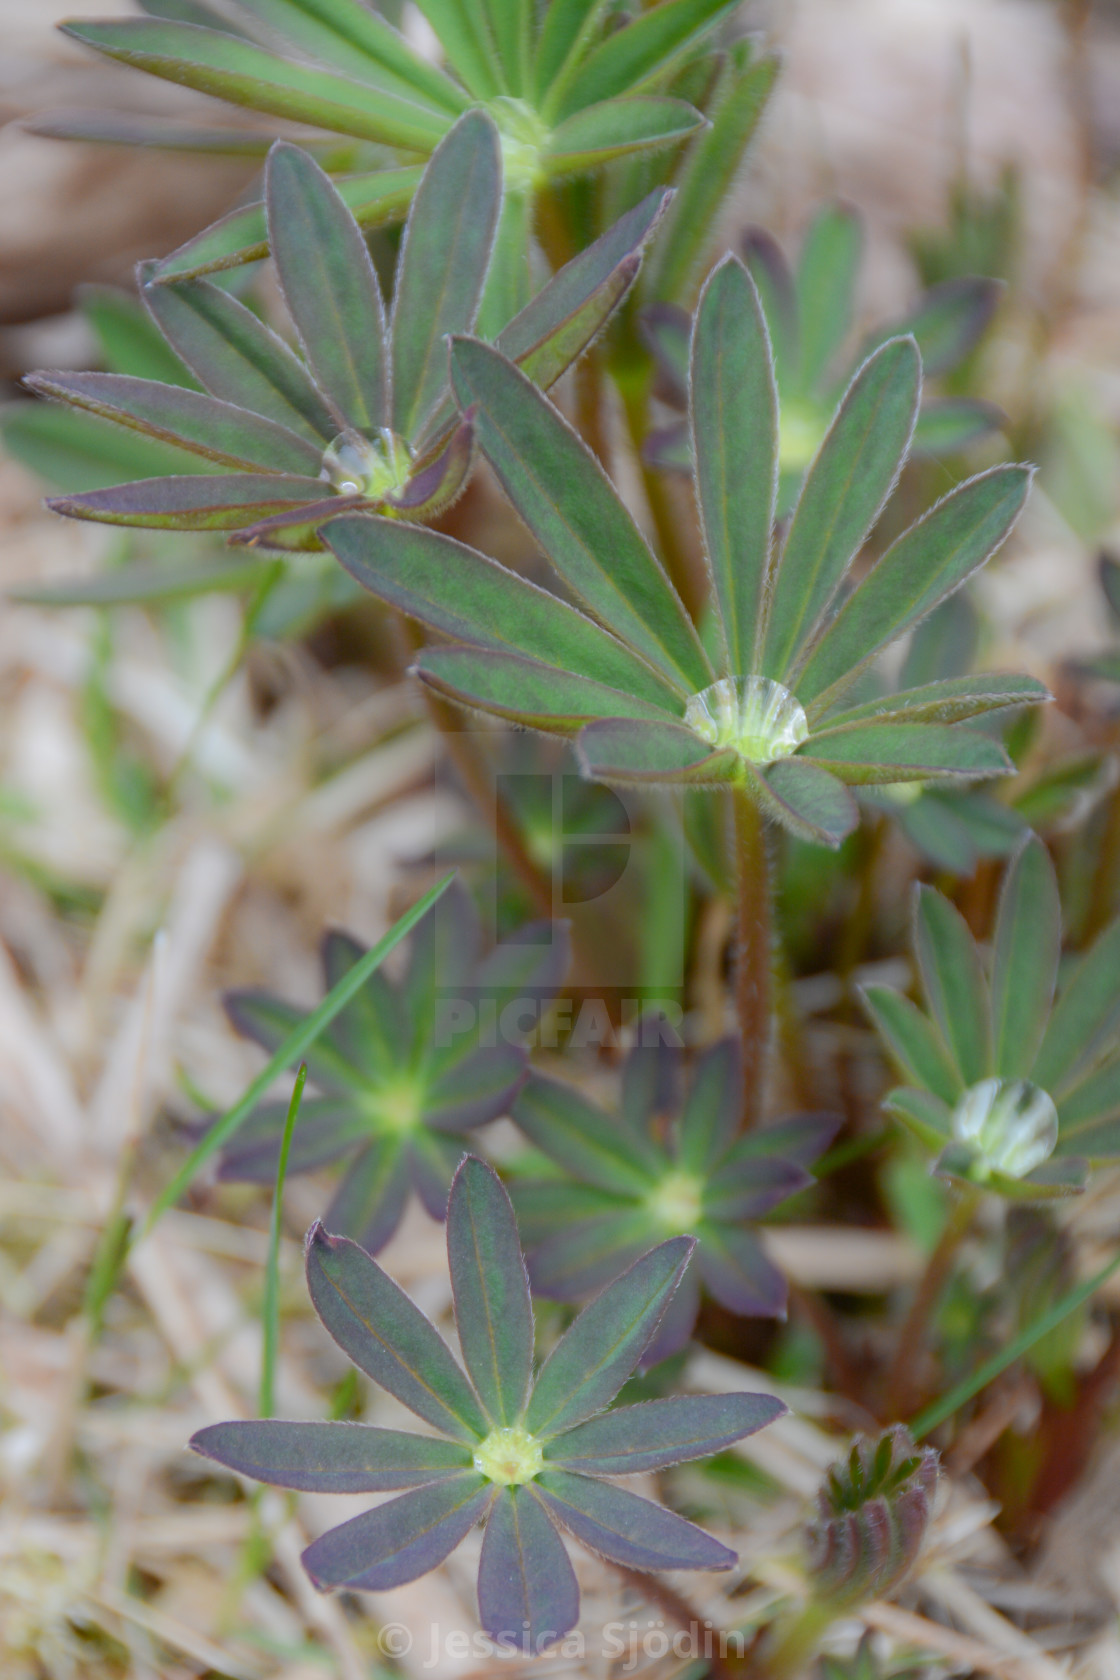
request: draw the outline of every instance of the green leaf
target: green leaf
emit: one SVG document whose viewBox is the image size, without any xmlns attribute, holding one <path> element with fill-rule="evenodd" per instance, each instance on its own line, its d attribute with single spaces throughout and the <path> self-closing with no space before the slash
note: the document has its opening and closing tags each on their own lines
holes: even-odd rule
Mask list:
<svg viewBox="0 0 1120 1680">
<path fill-rule="evenodd" d="M 951 370 L 975 347 L 989 324 L 1004 290 L 1002 281 L 969 276 L 949 279 L 929 289 L 919 300 L 916 306 L 890 328 L 890 336 L 909 332 L 917 340 L 926 374 L 936 376 Z"/>
<path fill-rule="evenodd" d="M 653 1183 L 649 1167 L 636 1161 L 633 1142 L 626 1130 L 583 1096 L 574 1086 L 532 1073 L 516 1097 L 510 1114 L 527 1138 L 580 1181 L 597 1188 L 630 1197 L 645 1197 Z"/>
<path fill-rule="evenodd" d="M 160 262 L 149 276 L 153 283 L 162 283 L 224 270 L 267 257 L 269 250 L 264 203 L 256 203 L 233 211 L 190 240 Z M 418 165 L 353 176 L 337 183 L 337 192 L 363 229 L 371 229 L 402 219 L 422 178 L 422 168 Z"/>
<path fill-rule="evenodd" d="M 502 168 L 498 132 L 485 112 L 475 110 L 462 117 L 433 153 L 409 214 L 397 268 L 391 327 L 393 426 L 398 435 L 410 441 L 416 439 L 449 380 L 446 336 L 472 330 L 486 277 L 502 196 Z"/>
<path fill-rule="evenodd" d="M 563 1636 L 575 1625 L 579 1614 L 579 1587 L 565 1547 L 533 1483 L 501 1489 L 486 1524 L 478 1573 L 479 1616 L 482 1627 L 491 1637 L 515 1649 L 540 1652 L 552 1641 Z"/>
<path fill-rule="evenodd" d="M 737 1039 L 720 1040 L 697 1059 L 688 1095 L 680 1115 L 677 1160 L 683 1170 L 708 1179 L 731 1144 L 742 1122 L 742 1058 Z"/>
<path fill-rule="evenodd" d="M 268 992 L 254 988 L 233 989 L 224 995 L 225 1010 L 234 1028 L 243 1036 L 251 1039 L 267 1051 L 275 1052 L 304 1020 L 305 1012 Z M 324 1031 L 301 1059 L 306 1063 L 311 1080 L 324 1092 L 344 1094 L 366 1093 L 367 1077 L 363 1069 L 354 1065 L 331 1033 Z"/>
<path fill-rule="evenodd" d="M 1059 994 L 1030 1078 L 1056 1097 L 1072 1085 L 1113 1037 L 1120 1022 L 1120 920 L 1110 924 L 1078 962 Z"/>
<path fill-rule="evenodd" d="M 812 735 L 798 756 L 822 766 L 849 784 L 886 784 L 944 776 L 985 780 L 1014 770 L 1001 744 L 987 735 L 960 725 L 896 722 L 858 724 Z"/>
<path fill-rule="evenodd" d="M 174 152 L 264 158 L 277 135 L 236 127 L 201 126 L 113 111 L 88 111 L 56 114 L 25 121 L 24 130 L 42 137 L 130 147 L 151 147 Z M 337 147 L 337 141 L 322 141 L 323 146 Z"/>
<path fill-rule="evenodd" d="M 563 118 L 594 103 L 637 92 L 666 75 L 678 59 L 735 7 L 737 0 L 664 0 L 606 36 L 586 57 L 554 112 L 550 103 L 545 115 Z"/>
<path fill-rule="evenodd" d="M 580 109 L 554 129 L 542 151 L 541 164 L 551 177 L 583 172 L 636 151 L 643 151 L 677 143 L 695 132 L 704 122 L 697 110 L 682 100 L 644 96 L 612 99 Z"/>
<path fill-rule="evenodd" d="M 461 407 L 473 410 L 477 438 L 509 498 L 560 576 L 603 622 L 660 671 L 682 697 L 706 685 L 711 677 L 699 639 L 670 583 L 592 453 L 528 379 L 497 352 L 473 340 L 455 340 L 452 353 L 452 378 Z"/>
<path fill-rule="evenodd" d="M 324 71 L 302 66 L 223 32 L 149 19 L 67 23 L 63 32 L 113 59 L 212 96 L 298 122 L 408 150 L 428 153 L 449 126 L 450 117 L 428 105 L 401 98 L 380 88 L 373 98 L 368 85 Z"/>
<path fill-rule="evenodd" d="M 991 1008 L 988 986 L 975 942 L 962 916 L 948 900 L 927 886 L 920 886 L 915 900 L 914 949 L 927 1002 L 966 1086 L 974 1085 L 991 1073 Z"/>
<path fill-rule="evenodd" d="M 48 483 L 73 493 L 119 485 L 123 479 L 150 478 L 165 474 L 191 475 L 207 473 L 206 464 L 195 454 L 83 412 L 46 403 L 19 401 L 0 406 L 0 433 L 7 453 L 41 476 Z"/>
<path fill-rule="evenodd" d="M 528 1430 L 538 1436 L 554 1436 L 604 1409 L 635 1369 L 681 1279 L 695 1245 L 689 1237 L 676 1237 L 657 1246 L 639 1259 L 581 1312 L 548 1356 L 538 1376 L 524 1420 Z"/>
<path fill-rule="evenodd" d="M 457 1324 L 463 1357 L 475 1388 L 491 1420 L 498 1426 L 510 1426 L 519 1419 L 526 1400 L 533 1362 L 534 1323 L 528 1283 L 513 1211 L 507 1194 L 493 1169 L 475 1157 L 467 1156 L 456 1173 L 447 1205 L 447 1245 Z"/>
<path fill-rule="evenodd" d="M 384 1503 L 319 1536 L 303 1553 L 300 1560 L 315 1586 L 324 1591 L 336 1588 L 379 1591 L 406 1584 L 431 1571 L 451 1553 L 484 1515 L 494 1498 L 495 1488 L 474 1472 L 434 1483 Z"/>
<path fill-rule="evenodd" d="M 1030 835 L 1017 852 L 1008 869 L 1001 893 L 993 941 L 992 972 L 992 1004 L 995 1072 L 1004 1079 L 1026 1078 L 1032 1066 L 1050 1013 L 1061 950 L 1061 911 L 1057 880 L 1048 851 L 1038 838 Z"/>
<path fill-rule="evenodd" d="M 344 425 L 369 433 L 390 423 L 384 310 L 378 281 L 361 232 L 327 176 L 309 156 L 296 147 L 280 141 L 270 153 L 266 174 L 266 199 L 270 240 L 280 286 L 317 384 Z"/>
<path fill-rule="evenodd" d="M 797 693 L 803 704 L 812 701 L 810 720 L 826 711 L 883 649 L 962 585 L 1002 544 L 1020 513 L 1030 486 L 1032 469 L 1016 465 L 995 467 L 954 489 L 892 545 L 853 592 L 811 651 L 797 682 Z"/>
<path fill-rule="evenodd" d="M 317 443 L 320 451 L 339 429 L 302 362 L 260 319 L 223 288 L 203 280 L 143 286 L 142 297 L 158 327 L 213 396 L 263 416 Z"/>
<path fill-rule="evenodd" d="M 326 1328 L 348 1357 L 379 1385 L 440 1432 L 470 1444 L 485 1437 L 489 1427 L 472 1388 L 437 1331 L 404 1292 L 356 1242 L 329 1234 L 317 1221 L 307 1236 L 307 1282 L 312 1301 Z"/>
<path fill-rule="evenodd" d="M 774 762 L 756 774 L 755 785 L 768 812 L 801 839 L 835 848 L 858 826 L 859 813 L 853 797 L 839 780 L 822 768 L 797 757 Z"/>
<path fill-rule="evenodd" d="M 239 592 L 250 589 L 261 583 L 263 568 L 257 560 L 217 560 L 204 564 L 184 563 L 166 566 L 129 565 L 82 580 L 50 586 L 29 586 L 8 591 L 8 598 L 22 603 L 58 607 L 132 605 L 188 599 L 201 594 L 223 591 Z"/>
<path fill-rule="evenodd" d="M 577 738 L 577 754 L 582 772 L 591 779 L 613 783 L 643 785 L 683 783 L 725 786 L 741 779 L 742 761 L 732 749 L 713 749 L 690 730 L 679 724 L 609 718 L 588 725 Z"/>
<path fill-rule="evenodd" d="M 418 7 L 433 29 L 450 64 L 472 94 L 479 99 L 489 99 L 505 91 L 501 70 L 482 0 L 417 0 Z"/>
<path fill-rule="evenodd" d="M 550 104 L 545 98 L 554 85 L 559 89 L 566 85 L 588 42 L 612 0 L 553 0 L 543 9 L 534 63 L 534 87 L 538 108 L 552 110 L 556 96 Z"/>
<path fill-rule="evenodd" d="M 936 398 L 925 403 L 918 417 L 912 441 L 912 453 L 917 456 L 938 457 L 963 451 L 982 438 L 1000 430 L 1008 422 L 1005 413 L 993 403 L 970 398 Z"/>
<path fill-rule="evenodd" d="M 239 10 L 258 15 L 269 30 L 298 46 L 307 57 L 373 84 L 380 90 L 437 107 L 455 116 L 464 111 L 467 101 L 463 93 L 443 72 L 413 49 L 384 19 L 358 0 L 237 0 Z"/>
<path fill-rule="evenodd" d="M 865 362 L 854 377 L 805 480 L 776 570 L 760 671 L 781 680 L 796 665 L 803 642 L 825 616 L 849 569 L 891 494 L 907 452 L 920 399 L 921 365 L 913 339 L 892 340 Z"/>
<path fill-rule="evenodd" d="M 449 1441 L 351 1422 L 296 1422 L 251 1420 L 219 1423 L 200 1430 L 190 1439 L 190 1449 L 219 1463 L 241 1475 L 299 1491 L 354 1493 L 390 1491 L 436 1481 L 472 1468 L 469 1448 Z"/>
<path fill-rule="evenodd" d="M 655 719 L 666 715 L 663 709 L 582 676 L 505 653 L 459 648 L 431 648 L 422 650 L 412 669 L 432 688 L 467 705 L 527 727 L 562 734 L 578 732 L 584 725 L 604 716 Z"/>
<path fill-rule="evenodd" d="M 1045 686 L 1030 676 L 996 673 L 953 677 L 927 683 L 919 687 L 889 694 L 830 715 L 822 727 L 830 731 L 870 722 L 953 723 L 1006 707 L 1042 703 L 1052 698 Z"/>
<path fill-rule="evenodd" d="M 859 265 L 862 240 L 861 224 L 855 212 L 842 206 L 821 211 L 814 220 L 803 243 L 795 276 L 795 285 L 800 326 L 799 389 L 807 394 L 817 389 L 827 375 L 852 325 L 855 283 Z"/>
<path fill-rule="evenodd" d="M 147 315 L 136 298 L 113 287 L 90 285 L 77 289 L 81 312 L 94 331 L 107 371 L 153 379 L 179 386 L 196 386 L 196 381 L 191 371 L 177 355 Z"/>
<path fill-rule="evenodd" d="M 714 271 L 702 293 L 697 312 L 691 350 L 691 416 L 695 483 L 705 544 L 731 670 L 753 671 L 767 578 L 778 475 L 778 406 L 768 335 L 757 292 L 744 266 L 730 255 Z"/>
<path fill-rule="evenodd" d="M 1120 1156 L 1120 1057 L 1114 1055 L 1076 1084 L 1058 1104 L 1059 1138 L 1056 1154 L 1069 1154 L 1072 1150 L 1096 1160 Z"/>
<path fill-rule="evenodd" d="M 892 1091 L 883 1099 L 882 1107 L 909 1127 L 926 1147 L 933 1150 L 941 1149 L 951 1134 L 952 1110 L 943 1100 L 926 1090 L 899 1088 Z"/>
<path fill-rule="evenodd" d="M 527 91 L 532 33 L 535 22 L 535 0 L 482 0 L 484 14 L 489 24 L 506 86 L 513 95 L 522 95 Z"/>
<path fill-rule="evenodd" d="M 749 42 L 735 42 L 728 54 L 728 61 L 713 101 L 706 109 L 710 124 L 695 136 L 676 175 L 676 191 L 666 225 L 647 261 L 642 294 L 668 302 L 677 302 L 691 293 L 705 260 L 718 219 L 777 78 L 778 60 L 774 57 L 753 58 Z"/>
<path fill-rule="evenodd" d="M 675 706 L 669 688 L 625 647 L 596 624 L 549 593 L 454 540 L 434 532 L 388 520 L 358 516 L 335 520 L 323 528 L 323 537 L 343 566 L 363 587 L 446 636 L 547 663 L 560 660 L 565 671 L 635 695 L 662 710 Z"/>
<path fill-rule="evenodd" d="M 286 428 L 202 393 L 123 375 L 95 373 L 37 373 L 26 376 L 25 384 L 35 391 L 154 438 L 179 445 L 197 455 L 226 466 L 316 477 L 322 453 Z"/>
<path fill-rule="evenodd" d="M 860 988 L 860 995 L 889 1053 L 904 1077 L 928 1090 L 951 1107 L 963 1093 L 964 1087 L 958 1071 L 946 1051 L 944 1044 L 926 1015 L 908 998 L 888 987 L 871 985 Z"/>
</svg>

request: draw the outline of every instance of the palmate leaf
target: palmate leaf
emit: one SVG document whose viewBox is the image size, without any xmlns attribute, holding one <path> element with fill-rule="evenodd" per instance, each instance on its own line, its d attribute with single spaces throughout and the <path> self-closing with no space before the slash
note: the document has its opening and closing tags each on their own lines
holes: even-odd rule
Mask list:
<svg viewBox="0 0 1120 1680">
<path fill-rule="evenodd" d="M 462 1347 L 476 1390 L 429 1322 L 362 1248 L 314 1226 L 308 1236 L 308 1288 L 324 1325 L 357 1364 L 449 1439 L 350 1424 L 236 1422 L 205 1428 L 190 1443 L 202 1454 L 244 1475 L 300 1491 L 374 1492 L 413 1489 L 328 1531 L 309 1546 L 302 1561 L 319 1587 L 384 1590 L 415 1579 L 439 1564 L 480 1519 L 486 1522 L 478 1579 L 480 1621 L 490 1634 L 536 1651 L 568 1631 L 579 1615 L 579 1592 L 559 1531 L 563 1527 L 603 1553 L 635 1567 L 728 1568 L 735 1555 L 682 1517 L 597 1479 L 702 1457 L 762 1428 L 785 1409 L 769 1395 L 710 1396 L 664 1401 L 601 1414 L 636 1365 L 680 1278 L 691 1244 L 681 1237 L 658 1246 L 606 1289 L 561 1338 L 542 1367 L 531 1395 L 533 1319 L 512 1211 L 493 1169 L 469 1157 L 455 1175 L 448 1221 L 448 1255 Z"/>
</svg>

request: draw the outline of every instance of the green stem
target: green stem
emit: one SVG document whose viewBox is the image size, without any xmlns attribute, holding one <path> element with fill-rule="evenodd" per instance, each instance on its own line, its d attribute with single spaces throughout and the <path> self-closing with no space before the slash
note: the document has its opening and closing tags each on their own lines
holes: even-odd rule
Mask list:
<svg viewBox="0 0 1120 1680">
<path fill-rule="evenodd" d="M 758 1664 L 758 1670 L 770 1680 L 798 1680 L 810 1672 L 813 1658 L 824 1634 L 836 1615 L 834 1608 L 811 1598 L 803 1607 L 783 1623 L 779 1622 L 764 1645 Z"/>
<path fill-rule="evenodd" d="M 760 1121 L 765 1095 L 771 1023 L 772 969 L 771 883 L 763 815 L 748 789 L 741 785 L 732 791 L 737 881 L 735 996 L 742 1046 L 744 1125 L 749 1128 Z"/>
<path fill-rule="evenodd" d="M 930 1255 L 900 1332 L 886 1378 L 887 1414 L 892 1417 L 904 1416 L 911 1408 L 912 1398 L 919 1385 L 917 1367 L 923 1351 L 931 1321 L 958 1250 L 969 1230 L 983 1192 L 970 1186 L 961 1192 Z"/>
</svg>

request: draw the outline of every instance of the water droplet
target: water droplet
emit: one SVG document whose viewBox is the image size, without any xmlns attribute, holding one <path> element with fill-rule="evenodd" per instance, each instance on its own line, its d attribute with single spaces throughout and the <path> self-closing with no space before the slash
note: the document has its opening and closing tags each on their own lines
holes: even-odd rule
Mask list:
<svg viewBox="0 0 1120 1680">
<path fill-rule="evenodd" d="M 952 1118 L 953 1137 L 974 1149 L 985 1167 L 1015 1178 L 1022 1178 L 1050 1157 L 1058 1141 L 1058 1118 L 1054 1102 L 1046 1091 L 1026 1080 L 1008 1081 L 990 1077 L 972 1086 L 958 1102 Z"/>
<path fill-rule="evenodd" d="M 733 748 L 743 759 L 762 765 L 791 755 L 809 737 L 806 713 L 796 698 L 780 683 L 758 676 L 725 678 L 688 699 L 683 722 L 713 746 Z"/>
</svg>

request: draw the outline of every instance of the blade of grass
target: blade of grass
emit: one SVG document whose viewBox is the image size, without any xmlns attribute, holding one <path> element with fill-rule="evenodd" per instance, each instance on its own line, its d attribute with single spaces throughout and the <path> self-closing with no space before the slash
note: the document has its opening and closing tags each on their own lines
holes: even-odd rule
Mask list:
<svg viewBox="0 0 1120 1680">
<path fill-rule="evenodd" d="M 1084 1303 L 1120 1268 L 1120 1251 L 1096 1274 L 1065 1294 L 1002 1349 L 954 1387 L 945 1395 L 922 1410 L 910 1423 L 909 1428 L 915 1440 L 920 1440 L 945 1421 Z"/>
<path fill-rule="evenodd" d="M 273 1416 L 275 1376 L 279 1336 L 279 1252 L 283 1194 L 292 1136 L 299 1112 L 307 1075 L 307 1063 L 301 1063 L 297 1072 L 283 1131 L 278 1161 L 270 1224 L 269 1248 L 266 1267 L 263 1309 L 263 1340 L 258 1412 L 261 1419 Z"/>
<path fill-rule="evenodd" d="M 451 871 L 415 904 L 363 958 L 351 968 L 311 1014 L 283 1041 L 260 1074 L 249 1085 L 239 1101 L 207 1133 L 153 1203 L 140 1235 L 148 1235 L 166 1210 L 174 1204 L 208 1160 L 227 1142 L 247 1117 L 274 1079 L 300 1057 L 359 991 L 366 980 L 436 902 L 451 883 L 455 872 Z"/>
</svg>

